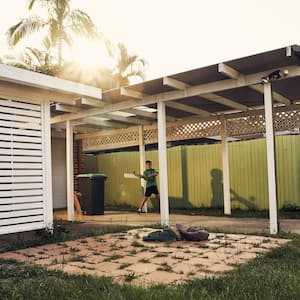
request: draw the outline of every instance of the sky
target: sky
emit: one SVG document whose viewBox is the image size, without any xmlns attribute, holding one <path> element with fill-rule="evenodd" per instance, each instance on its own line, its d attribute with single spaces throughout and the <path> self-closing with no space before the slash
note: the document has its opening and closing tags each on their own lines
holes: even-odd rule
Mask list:
<svg viewBox="0 0 300 300">
<path fill-rule="evenodd" d="M 146 60 L 148 65 L 147 74 L 147 79 L 168 75 L 228 60 L 282 47 L 293 44 L 300 43 L 300 20 L 299 16 L 300 6 L 299 0 L 201 0 L 71 0 L 72 8 L 79 8 L 89 14 L 101 32 L 114 42 L 123 42 L 130 52 L 138 54 Z M 1 0 L 2 6 L 0 13 L 0 54 L 7 53 L 5 33 L 7 28 L 28 15 L 27 6 L 28 0 Z M 81 47 L 78 43 L 76 47 Z"/>
</svg>

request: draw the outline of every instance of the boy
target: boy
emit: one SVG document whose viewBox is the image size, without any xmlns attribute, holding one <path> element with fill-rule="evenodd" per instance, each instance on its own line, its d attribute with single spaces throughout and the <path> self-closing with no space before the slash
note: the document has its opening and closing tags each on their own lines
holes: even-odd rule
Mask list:
<svg viewBox="0 0 300 300">
<path fill-rule="evenodd" d="M 157 200 L 160 200 L 160 197 L 159 192 L 157 187 L 156 178 L 158 176 L 158 172 L 154 169 L 152 167 L 152 163 L 149 159 L 146 162 L 146 169 L 143 173 L 143 175 L 139 175 L 134 172 L 132 173 L 137 176 L 146 180 L 146 190 L 144 196 L 140 205 L 138 209 L 138 213 L 141 213 L 144 205 L 147 201 L 149 197 L 153 194 L 156 196 Z"/>
</svg>

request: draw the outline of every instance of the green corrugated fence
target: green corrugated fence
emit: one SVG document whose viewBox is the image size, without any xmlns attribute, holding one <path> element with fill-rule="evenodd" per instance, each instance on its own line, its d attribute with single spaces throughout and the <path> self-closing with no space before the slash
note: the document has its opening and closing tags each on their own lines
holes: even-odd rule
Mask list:
<svg viewBox="0 0 300 300">
<path fill-rule="evenodd" d="M 175 208 L 223 206 L 223 200 L 221 145 L 214 144 L 212 145 L 180 146 L 168 149 L 168 178 L 170 206 Z M 231 196 L 232 207 L 244 209 L 268 209 L 266 147 L 265 138 L 247 141 L 233 142 L 229 144 Z M 139 161 L 138 152 L 120 152 L 116 153 L 98 155 L 98 165 L 99 171 L 108 175 L 105 187 L 105 205 L 120 206 L 127 205 L 137 207 L 141 196 L 140 183 L 139 179 L 124 179 L 124 173 L 130 173 L 134 170 L 139 171 Z M 279 207 L 285 205 L 300 206 L 300 136 L 277 136 L 276 141 L 278 181 Z M 153 168 L 158 168 L 158 158 L 157 151 L 146 151 L 146 159 L 153 160 Z M 155 199 L 151 199 L 149 206 L 157 206 Z"/>
</svg>

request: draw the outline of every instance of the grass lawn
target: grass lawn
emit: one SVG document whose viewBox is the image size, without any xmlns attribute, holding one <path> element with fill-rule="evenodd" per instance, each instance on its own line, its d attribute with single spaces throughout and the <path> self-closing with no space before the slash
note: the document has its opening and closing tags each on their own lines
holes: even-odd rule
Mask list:
<svg viewBox="0 0 300 300">
<path fill-rule="evenodd" d="M 222 299 L 299 299 L 300 291 L 300 235 L 287 235 L 293 241 L 270 252 L 264 256 L 258 258 L 232 272 L 222 277 L 200 280 L 191 280 L 181 285 L 173 286 L 158 285 L 145 289 L 128 285 L 118 285 L 109 278 L 68 275 L 58 271 L 48 271 L 41 267 L 23 264 L 5 260 L 0 261 L 0 274 L 1 278 L 0 287 L 0 299 L 121 299 Z"/>
</svg>

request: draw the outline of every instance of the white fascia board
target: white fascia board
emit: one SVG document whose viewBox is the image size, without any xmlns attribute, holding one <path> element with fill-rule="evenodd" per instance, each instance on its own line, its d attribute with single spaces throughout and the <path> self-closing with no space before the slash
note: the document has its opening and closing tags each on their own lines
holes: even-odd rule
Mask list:
<svg viewBox="0 0 300 300">
<path fill-rule="evenodd" d="M 0 81 L 4 81 L 37 88 L 55 91 L 63 93 L 79 95 L 80 96 L 89 97 L 95 99 L 102 99 L 102 90 L 98 88 L 62 79 L 51 76 L 38 73 L 2 64 L 0 64 Z"/>
</svg>

